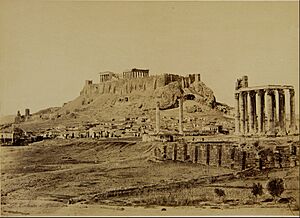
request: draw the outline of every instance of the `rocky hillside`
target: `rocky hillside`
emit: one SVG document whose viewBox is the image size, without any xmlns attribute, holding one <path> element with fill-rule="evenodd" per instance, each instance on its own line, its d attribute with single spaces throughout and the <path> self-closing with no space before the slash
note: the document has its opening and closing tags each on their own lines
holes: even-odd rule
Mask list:
<svg viewBox="0 0 300 218">
<path fill-rule="evenodd" d="M 184 98 L 184 112 L 196 117 L 197 116 L 216 112 L 219 117 L 230 113 L 231 107 L 217 102 L 213 92 L 210 88 L 206 86 L 204 82 L 197 80 L 191 75 L 187 77 L 183 77 L 178 75 L 164 74 L 164 75 L 144 77 L 140 78 L 114 80 L 101 83 L 93 83 L 88 80 L 77 98 L 65 104 L 61 107 L 51 108 L 40 111 L 34 114 L 26 123 L 30 125 L 32 123 L 36 124 L 41 123 L 54 125 L 70 123 L 92 122 L 118 120 L 126 118 L 147 117 L 154 121 L 154 117 L 156 101 L 160 101 L 160 109 L 166 111 L 165 115 L 170 116 L 177 117 L 178 98 Z"/>
</svg>

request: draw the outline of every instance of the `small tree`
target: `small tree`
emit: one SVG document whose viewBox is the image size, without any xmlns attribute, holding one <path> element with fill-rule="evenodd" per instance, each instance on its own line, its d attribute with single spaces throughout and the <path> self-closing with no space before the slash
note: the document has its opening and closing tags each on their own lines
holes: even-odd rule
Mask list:
<svg viewBox="0 0 300 218">
<path fill-rule="evenodd" d="M 271 180 L 267 183 L 267 188 L 268 192 L 272 195 L 273 199 L 275 199 L 275 197 L 281 197 L 279 196 L 283 193 L 284 189 L 284 183 L 283 179 L 279 178 L 275 178 Z"/>
<path fill-rule="evenodd" d="M 254 196 L 255 196 L 255 197 L 257 201 L 257 196 L 259 195 L 260 197 L 263 193 L 263 188 L 261 184 L 259 183 L 255 184 L 257 183 L 253 183 L 252 189 L 251 191 Z"/>
<path fill-rule="evenodd" d="M 225 196 L 225 191 L 221 189 L 215 188 L 214 192 L 215 192 L 220 199 L 223 197 L 223 201 Z"/>
</svg>

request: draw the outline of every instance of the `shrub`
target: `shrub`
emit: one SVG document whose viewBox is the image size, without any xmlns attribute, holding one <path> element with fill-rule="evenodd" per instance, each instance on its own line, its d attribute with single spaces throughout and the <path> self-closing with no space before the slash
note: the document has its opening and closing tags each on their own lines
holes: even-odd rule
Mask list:
<svg viewBox="0 0 300 218">
<path fill-rule="evenodd" d="M 253 183 L 252 190 L 251 191 L 253 195 L 257 198 L 258 195 L 262 195 L 263 193 L 263 188 L 261 184 L 259 183 L 255 184 L 257 183 Z"/>
<path fill-rule="evenodd" d="M 222 197 L 225 196 L 225 191 L 221 189 L 216 188 L 214 191 L 218 196 L 218 197 Z"/>
<path fill-rule="evenodd" d="M 215 188 L 214 191 L 221 200 L 222 197 L 224 202 L 225 192 L 225 191 L 221 189 Z"/>
<path fill-rule="evenodd" d="M 278 197 L 283 193 L 284 189 L 284 183 L 283 179 L 279 178 L 275 178 L 271 180 L 267 183 L 267 188 L 268 192 L 272 195 L 273 198 Z"/>
</svg>

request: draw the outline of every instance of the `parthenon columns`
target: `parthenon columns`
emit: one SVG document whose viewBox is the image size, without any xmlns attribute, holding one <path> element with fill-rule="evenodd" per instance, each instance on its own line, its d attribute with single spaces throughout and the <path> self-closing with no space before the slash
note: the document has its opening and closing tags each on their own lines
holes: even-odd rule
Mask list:
<svg viewBox="0 0 300 218">
<path fill-rule="evenodd" d="M 289 90 L 290 94 L 289 105 L 290 103 L 289 132 L 290 133 L 295 133 L 296 128 L 295 115 L 295 94 L 294 90 L 292 86 L 283 86 L 275 85 L 277 86 L 253 87 L 244 87 L 236 89 L 235 96 L 235 134 L 244 135 L 268 135 L 273 136 L 277 134 L 280 135 L 287 135 L 286 116 L 286 103 L 285 90 Z M 277 98 L 274 96 L 278 93 L 278 117 L 277 119 L 276 108 L 277 108 L 276 104 Z"/>
</svg>

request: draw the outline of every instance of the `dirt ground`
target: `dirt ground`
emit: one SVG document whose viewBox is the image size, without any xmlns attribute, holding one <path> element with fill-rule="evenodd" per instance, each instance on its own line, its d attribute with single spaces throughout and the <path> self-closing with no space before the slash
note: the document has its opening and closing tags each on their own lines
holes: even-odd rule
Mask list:
<svg viewBox="0 0 300 218">
<path fill-rule="evenodd" d="M 154 162 L 151 158 L 151 150 L 154 143 L 145 143 L 138 141 L 99 140 L 87 139 L 65 140 L 60 139 L 40 142 L 21 147 L 1 147 L 1 215 L 7 216 L 22 215 L 159 215 L 205 215 L 220 214 L 224 215 L 245 214 L 254 212 L 258 215 L 288 215 L 299 214 L 299 200 L 299 168 L 281 171 L 270 172 L 267 177 L 271 177 L 282 174 L 286 181 L 286 190 L 283 197 L 292 197 L 297 200 L 292 204 L 283 204 L 272 202 L 262 202 L 271 197 L 266 193 L 258 199 L 252 199 L 250 187 L 254 181 L 260 181 L 264 186 L 267 180 L 265 176 L 228 181 L 205 185 L 196 185 L 191 181 L 210 175 L 220 175 L 233 172 L 229 169 L 203 166 L 198 164 L 169 162 Z M 221 199 L 214 195 L 215 186 L 225 189 L 226 199 Z M 110 196 L 109 193 L 115 190 L 120 190 L 117 195 Z M 174 188 L 173 184 L 183 184 Z M 106 196 L 104 199 L 98 196 Z"/>
</svg>

